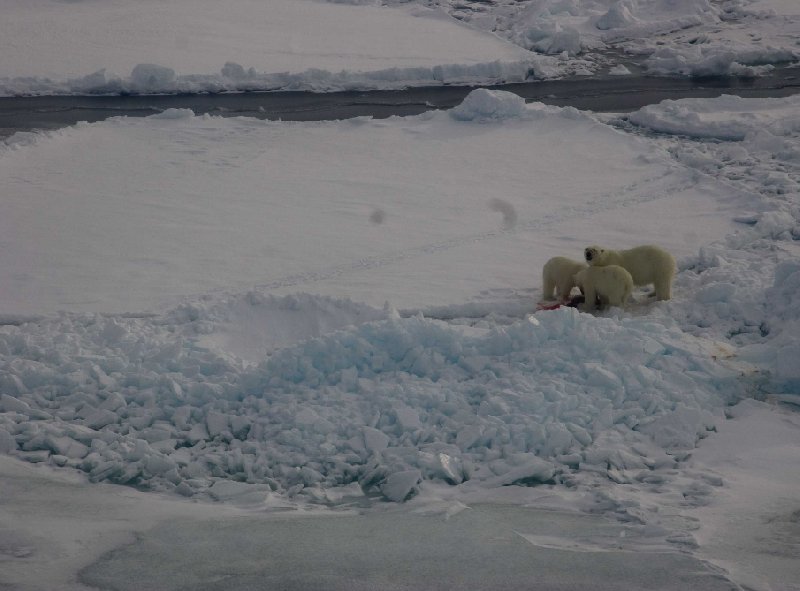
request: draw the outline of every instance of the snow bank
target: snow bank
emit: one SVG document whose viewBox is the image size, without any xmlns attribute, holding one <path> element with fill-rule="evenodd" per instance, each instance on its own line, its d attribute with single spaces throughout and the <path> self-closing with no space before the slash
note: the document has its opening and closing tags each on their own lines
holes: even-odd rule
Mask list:
<svg viewBox="0 0 800 591">
<path fill-rule="evenodd" d="M 769 47 L 761 48 L 718 46 L 691 46 L 674 48 L 659 48 L 650 56 L 644 62 L 649 74 L 658 75 L 671 75 L 676 74 L 695 77 L 714 76 L 729 76 L 754 77 L 772 71 L 776 65 L 794 62 L 798 59 L 798 52 L 790 49 Z"/>
<path fill-rule="evenodd" d="M 748 11 L 746 2 L 732 2 L 721 5 L 704 0 L 686 0 L 666 2 L 619 0 L 598 22 L 598 28 L 604 29 L 603 41 L 607 43 L 622 43 L 627 51 L 646 57 L 644 64 L 649 74 L 659 75 L 710 76 L 738 76 L 753 77 L 771 71 L 775 65 L 797 61 L 800 55 L 796 46 L 784 42 L 785 27 L 797 26 L 784 21 L 774 12 L 769 18 Z M 735 27 L 728 24 L 745 22 L 748 30 L 761 32 L 749 36 L 737 34 Z M 600 27 L 600 23 L 612 25 L 607 27 Z"/>
<path fill-rule="evenodd" d="M 677 328 L 642 320 L 599 319 L 570 310 L 549 313 L 469 337 L 458 328 L 420 317 L 365 321 L 347 316 L 359 324 L 281 349 L 257 366 L 244 366 L 201 345 L 220 328 L 220 306 L 213 311 L 183 307 L 158 318 L 136 318 L 71 315 L 0 330 L 0 365 L 4 378 L 0 410 L 0 443 L 6 452 L 25 460 L 78 468 L 91 479 L 214 498 L 221 482 L 232 480 L 319 502 L 347 490 L 347 495 L 379 493 L 398 502 L 414 494 L 426 480 L 456 485 L 473 480 L 486 487 L 554 482 L 575 471 L 620 471 L 634 475 L 674 462 L 666 453 L 689 449 L 713 426 L 723 407 L 746 393 L 737 373 L 712 359 L 713 346 L 684 337 Z M 291 300 L 268 300 L 272 316 L 295 309 L 306 319 L 328 304 L 305 295 Z M 630 451 L 649 437 L 661 445 L 659 454 Z M 246 321 L 238 302 L 225 308 L 226 322 Z"/>
<path fill-rule="evenodd" d="M 536 57 L 498 37 L 463 26 L 439 12 L 411 2 L 392 7 L 379 6 L 377 2 L 327 2 L 283 0 L 241 0 L 235 12 L 213 0 L 181 0 L 165 3 L 150 3 L 146 9 L 134 10 L 126 0 L 108 0 L 99 5 L 88 2 L 13 1 L 3 3 L 4 17 L 0 24 L 0 35 L 6 42 L 0 73 L 0 95 L 108 93 L 160 93 L 298 89 L 324 91 L 351 89 L 384 89 L 433 84 L 509 82 L 525 80 L 536 67 Z"/>
<path fill-rule="evenodd" d="M 497 120 L 511 118 L 518 118 L 526 113 L 525 100 L 521 97 L 510 92 L 485 89 L 476 89 L 467 96 L 462 103 L 449 111 L 450 115 L 456 120 L 469 121 Z"/>
<path fill-rule="evenodd" d="M 350 90 L 387 90 L 419 86 L 501 84 L 522 82 L 542 75 L 547 69 L 542 67 L 534 57 L 525 60 L 507 61 L 494 61 L 474 64 L 448 63 L 434 66 L 400 67 L 369 71 L 341 70 L 335 71 L 313 68 L 298 72 L 281 72 L 277 73 L 259 72 L 251 67 L 247 69 L 235 62 L 227 62 L 217 74 L 178 74 L 171 68 L 156 64 L 137 64 L 127 77 L 110 73 L 104 69 L 83 77 L 64 80 L 34 77 L 0 78 L 0 95 L 13 96 L 61 94 L 154 94 L 257 91 L 299 91 L 330 92 Z"/>
<path fill-rule="evenodd" d="M 766 133 L 776 136 L 783 136 L 800 131 L 797 115 L 800 110 L 800 96 L 791 96 L 786 98 L 763 101 L 726 95 L 713 99 L 691 99 L 667 100 L 655 105 L 647 106 L 629 115 L 626 119 L 635 124 L 661 133 L 678 134 L 693 137 L 726 140 L 744 140 L 748 134 L 754 138 L 759 134 Z"/>
<path fill-rule="evenodd" d="M 626 120 L 642 128 L 664 134 L 677 134 L 684 139 L 674 153 L 677 160 L 703 174 L 717 177 L 729 186 L 732 194 L 747 194 L 750 209 L 735 218 L 744 227 L 722 241 L 709 244 L 698 255 L 683 262 L 687 273 L 678 275 L 678 283 L 693 294 L 693 306 L 687 307 L 673 306 L 672 314 L 687 331 L 706 336 L 722 336 L 741 348 L 736 355 L 760 366 L 763 390 L 772 394 L 797 394 L 797 362 L 800 345 L 797 328 L 798 316 L 796 242 L 800 237 L 800 180 L 795 172 L 800 162 L 800 97 L 795 96 L 779 99 L 745 99 L 728 95 L 714 99 L 686 99 L 649 106 L 627 116 Z"/>
<path fill-rule="evenodd" d="M 798 61 L 800 50 L 791 40 L 800 35 L 800 22 L 790 14 L 791 7 L 763 0 L 757 9 L 740 0 L 720 3 L 701 0 L 502 0 L 464 3 L 459 0 L 343 0 L 324 2 L 281 0 L 242 0 L 232 12 L 213 0 L 183 0 L 149 5 L 147 10 L 133 11 L 125 0 L 109 0 L 101 4 L 14 0 L 5 3 L 0 35 L 7 42 L 0 74 L 0 95 L 156 93 L 297 90 L 393 89 L 411 86 L 447 84 L 483 85 L 602 72 L 628 61 L 646 59 L 646 68 L 653 74 L 760 76 L 775 64 Z"/>
<path fill-rule="evenodd" d="M 309 295 L 301 293 L 279 298 L 252 291 L 240 296 L 230 296 L 222 298 L 207 297 L 180 305 L 168 314 L 170 321 L 180 324 L 191 322 L 193 326 L 200 327 L 198 342 L 205 347 L 238 360 L 257 364 L 274 351 L 349 326 L 369 321 L 385 319 L 389 313 L 388 309 L 378 310 L 363 304 L 357 304 L 351 301 Z"/>
<path fill-rule="evenodd" d="M 455 16 L 478 28 L 500 34 L 520 46 L 539 53 L 561 58 L 550 67 L 561 75 L 599 72 L 604 65 L 620 67 L 619 61 L 643 59 L 648 72 L 653 74 L 701 76 L 714 75 L 756 76 L 770 70 L 772 65 L 797 61 L 800 56 L 798 49 L 789 39 L 796 38 L 800 26 L 788 5 L 766 1 L 758 9 L 742 1 L 719 3 L 703 0 L 534 0 L 521 2 L 498 0 L 489 7 L 450 0 L 439 0 L 439 4 Z M 625 58 L 613 57 L 600 51 L 611 47 L 625 52 Z"/>
<path fill-rule="evenodd" d="M 631 38 L 637 38 L 660 31 L 677 30 L 705 21 L 717 22 L 719 10 L 710 0 L 672 0 L 668 1 L 616 0 L 610 4 L 609 9 L 594 23 L 597 28 L 604 31 L 614 30 L 616 35 Z M 645 27 L 647 32 L 641 31 L 640 27 Z"/>
</svg>

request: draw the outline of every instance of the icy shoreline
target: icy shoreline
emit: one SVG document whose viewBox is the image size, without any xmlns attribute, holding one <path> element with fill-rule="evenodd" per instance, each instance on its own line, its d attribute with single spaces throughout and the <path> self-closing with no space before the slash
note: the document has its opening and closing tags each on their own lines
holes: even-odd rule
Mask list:
<svg viewBox="0 0 800 591">
<path fill-rule="evenodd" d="M 509 84 L 544 77 L 534 57 L 527 61 L 505 62 L 498 61 L 481 64 L 454 64 L 431 67 L 395 68 L 368 72 L 334 71 L 312 69 L 297 73 L 260 73 L 251 68 L 247 70 L 237 63 L 226 63 L 219 74 L 179 74 L 171 68 L 154 64 L 138 64 L 128 76 L 112 75 L 99 71 L 81 78 L 65 80 L 33 77 L 0 78 L 0 96 L 117 95 L 199 94 L 206 93 L 302 91 L 321 93 L 346 91 L 393 90 L 418 87 L 455 85 L 466 86 Z"/>
</svg>

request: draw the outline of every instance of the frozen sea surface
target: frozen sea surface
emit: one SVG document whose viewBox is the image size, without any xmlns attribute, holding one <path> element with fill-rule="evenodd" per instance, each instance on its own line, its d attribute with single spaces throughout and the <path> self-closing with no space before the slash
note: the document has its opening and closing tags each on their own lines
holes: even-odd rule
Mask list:
<svg viewBox="0 0 800 591">
<path fill-rule="evenodd" d="M 657 547 L 649 548 L 646 528 L 616 524 L 599 517 L 510 506 L 477 504 L 450 515 L 399 510 L 352 515 L 306 517 L 274 515 L 232 519 L 171 520 L 142 535 L 133 543 L 106 555 L 82 571 L 80 581 L 102 590 L 131 591 L 142 589 L 212 591 L 247 591 L 260 589 L 350 591 L 441 591 L 455 589 L 490 591 L 501 589 L 551 591 L 590 589 L 597 591 L 639 590 L 680 591 L 688 590 L 727 591 L 737 588 L 716 569 L 692 556 Z M 161 566 L 143 570 L 142 564 Z"/>
</svg>

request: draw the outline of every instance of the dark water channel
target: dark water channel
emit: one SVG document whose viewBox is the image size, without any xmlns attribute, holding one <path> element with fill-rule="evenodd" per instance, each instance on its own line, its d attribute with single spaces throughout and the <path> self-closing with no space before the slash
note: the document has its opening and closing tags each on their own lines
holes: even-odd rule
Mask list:
<svg viewBox="0 0 800 591">
<path fill-rule="evenodd" d="M 419 114 L 428 110 L 450 108 L 460 103 L 474 87 L 458 86 L 440 86 L 391 91 L 354 91 L 323 93 L 291 91 L 171 95 L 0 97 L 0 139 L 22 130 L 60 128 L 81 121 L 93 122 L 115 116 L 147 116 L 172 108 L 190 108 L 197 114 L 206 113 L 223 116 L 248 116 L 273 120 L 308 121 L 344 119 L 358 116 L 387 117 Z M 591 77 L 512 84 L 489 87 L 514 92 L 528 100 L 601 112 L 627 112 L 662 100 L 689 97 L 712 97 L 731 93 L 744 97 L 782 97 L 800 92 L 800 68 L 778 68 L 769 74 L 756 78 L 715 77 L 701 78 L 666 78 L 639 76 Z"/>
</svg>

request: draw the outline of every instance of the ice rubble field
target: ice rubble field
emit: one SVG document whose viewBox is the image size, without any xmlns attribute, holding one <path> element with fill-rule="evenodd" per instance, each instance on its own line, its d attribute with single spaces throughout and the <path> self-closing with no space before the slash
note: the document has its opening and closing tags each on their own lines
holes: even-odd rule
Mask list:
<svg viewBox="0 0 800 591">
<path fill-rule="evenodd" d="M 702 76 L 713 75 L 758 75 L 781 63 L 797 61 L 798 6 L 790 0 L 734 0 L 723 2 L 704 0 L 537 0 L 526 2 L 500 0 L 487 6 L 448 0 L 435 0 L 429 3 L 442 7 L 450 14 L 481 30 L 492 31 L 515 44 L 544 56 L 559 56 L 557 61 L 540 60 L 538 72 L 547 74 L 568 72 L 581 74 L 605 72 L 615 75 L 629 74 L 631 70 L 617 56 L 605 54 L 610 47 L 641 63 L 636 66 L 649 74 Z"/>
<path fill-rule="evenodd" d="M 495 301 L 458 304 L 458 286 L 449 287 L 452 304 L 425 308 L 423 300 L 406 310 L 355 303 L 409 257 L 383 255 L 382 264 L 347 267 L 353 273 L 303 274 L 312 293 L 279 295 L 279 284 L 236 294 L 213 291 L 162 312 L 133 314 L 72 312 L 36 317 L 9 314 L 0 330 L 0 451 L 24 460 L 82 470 L 95 482 L 112 482 L 199 498 L 263 500 L 268 497 L 335 504 L 367 496 L 402 502 L 431 486 L 452 485 L 465 491 L 556 482 L 573 486 L 595 476 L 661 489 L 674 478 L 674 469 L 724 416 L 726 407 L 741 398 L 770 396 L 796 401 L 800 347 L 798 166 L 800 162 L 800 98 L 667 101 L 624 117 L 603 117 L 525 103 L 509 93 L 478 90 L 452 111 L 401 119 L 299 125 L 216 119 L 176 111 L 158 119 L 118 120 L 20 139 L 5 147 L 0 160 L 16 165 L 49 154 L 48 166 L 28 178 L 36 188 L 30 193 L 3 174 L 4 192 L 22 191 L 19 202 L 6 202 L 3 218 L 13 223 L 27 197 L 44 199 L 55 175 L 65 180 L 57 189 L 69 194 L 71 181 L 61 165 L 73 158 L 72 139 L 97 154 L 111 146 L 109 133 L 118 132 L 131 143 L 115 153 L 136 169 L 138 144 L 159 155 L 157 129 L 172 123 L 171 134 L 187 129 L 198 137 L 227 130 L 283 134 L 284 145 L 314 130 L 351 135 L 347 147 L 367 142 L 372 129 L 383 130 L 386 153 L 406 153 L 402 138 L 423 136 L 429 126 L 448 135 L 456 152 L 481 138 L 507 139 L 509 131 L 527 130 L 529 141 L 551 145 L 551 137 L 534 133 L 554 127 L 592 137 L 617 138 L 615 167 L 591 181 L 602 184 L 618 173 L 627 184 L 643 170 L 622 167 L 629 145 L 639 148 L 634 162 L 671 185 L 666 200 L 688 189 L 714 200 L 735 196 L 736 231 L 681 258 L 673 302 L 654 304 L 641 293 L 632 309 L 589 316 L 570 309 L 532 314 L 537 289 L 514 291 Z M 514 245 L 504 240 L 549 230 L 522 217 L 514 224 L 459 243 L 455 227 L 442 226 L 445 244 L 462 246 L 477 276 Z M 526 252 L 524 267 L 511 258 L 518 284 L 538 288 L 538 269 L 549 251 Z M 679 484 L 686 502 L 699 502 L 719 483 L 712 475 L 696 474 Z M 242 174 L 257 157 L 230 144 L 216 156 Z M 291 215 L 312 234 L 331 223 L 330 211 L 298 213 Z M 88 290 L 115 264 L 97 255 L 96 275 L 71 278 Z M 177 187 L 181 161 L 159 170 L 140 170 Z M 341 168 L 354 173 L 365 163 L 334 142 Z M 443 253 L 440 265 L 449 266 L 458 249 L 422 248 L 426 265 Z M 635 182 L 627 212 L 632 220 L 642 213 L 636 195 L 653 189 Z M 367 199 L 377 193 L 353 183 L 342 195 Z M 90 201 L 85 231 L 98 219 L 113 223 Z M 700 232 L 707 222 L 689 212 L 681 220 Z M 411 303 L 418 294 L 410 280 L 397 300 Z M 305 197 L 318 205 L 342 197 L 308 192 Z M 573 152 L 572 171 L 592 162 L 587 154 Z M 141 185 L 120 181 L 119 188 L 132 199 Z M 474 161 L 467 159 L 455 176 L 457 187 Z M 332 293 L 351 289 L 351 298 L 323 295 L 332 282 Z M 509 190 L 518 181 L 493 178 L 498 187 Z M 426 280 L 424 265 L 414 260 L 420 286 Z M 351 228 L 341 226 L 342 240 L 358 240 Z M 436 204 L 410 204 L 424 214 L 435 210 Z M 305 235 L 286 246 L 303 252 Z M 609 212 L 593 203 L 587 218 Z M 523 149 L 515 162 L 529 161 L 531 151 Z M 424 191 L 425 171 L 413 180 Z M 100 159 L 93 172 L 101 173 L 108 161 Z M 32 280 L 5 275 L 0 282 Z M 564 229 L 554 217 L 553 237 Z M 277 193 L 270 207 L 283 207 Z M 476 242 L 485 259 L 474 257 Z M 388 182 L 370 168 L 371 178 Z M 265 354 L 252 359 L 253 347 Z"/>
<path fill-rule="evenodd" d="M 602 74 L 625 75 L 633 70 L 659 75 L 760 75 L 776 66 L 799 60 L 800 13 L 794 0 L 503 0 L 488 3 L 447 0 L 239 0 L 235 11 L 212 0 L 174 0 L 167 2 L 108 0 L 104 2 L 36 0 L 5 0 L 0 35 L 5 40 L 0 75 L 0 95 L 187 92 L 298 89 L 319 91 L 399 88 L 418 85 L 505 83 L 570 75 Z"/>
</svg>

